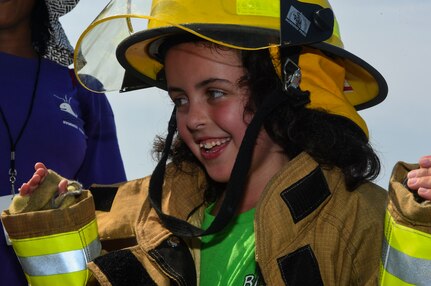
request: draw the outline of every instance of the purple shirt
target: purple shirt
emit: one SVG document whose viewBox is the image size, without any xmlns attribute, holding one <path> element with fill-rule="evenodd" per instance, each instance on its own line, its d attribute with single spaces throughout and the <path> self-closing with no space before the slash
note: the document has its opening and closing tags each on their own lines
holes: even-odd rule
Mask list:
<svg viewBox="0 0 431 286">
<path fill-rule="evenodd" d="M 105 94 L 95 94 L 80 86 L 74 77 L 71 70 L 47 59 L 42 59 L 35 100 L 32 113 L 28 123 L 16 148 L 16 167 L 17 173 L 16 190 L 33 175 L 35 163 L 40 161 L 66 178 L 78 180 L 86 187 L 93 183 L 99 183 L 106 184 L 126 181 L 125 171 L 119 149 L 113 113 Z M 16 140 L 29 109 L 36 75 L 37 59 L 25 59 L 0 52 L 0 104 L 8 123 L 14 140 Z M 2 227 L 0 233 L 0 278 L 9 285 L 27 285 L 24 276 L 11 247 L 6 246 Z M 0 196 L 11 195 L 8 171 L 10 166 L 10 143 L 5 123 L 0 119 Z"/>
</svg>

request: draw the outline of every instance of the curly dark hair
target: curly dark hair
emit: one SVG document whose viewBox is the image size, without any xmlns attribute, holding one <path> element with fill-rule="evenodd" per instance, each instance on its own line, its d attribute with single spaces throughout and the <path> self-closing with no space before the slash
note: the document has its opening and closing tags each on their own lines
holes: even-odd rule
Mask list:
<svg viewBox="0 0 431 286">
<path fill-rule="evenodd" d="M 47 51 L 47 44 L 51 37 L 49 32 L 50 30 L 49 17 L 48 10 L 46 6 L 45 0 L 36 0 L 35 5 L 32 12 L 31 19 L 32 39 L 33 45 L 36 51 L 40 56 L 44 56 Z"/>
<path fill-rule="evenodd" d="M 306 152 L 324 168 L 330 169 L 336 167 L 343 172 L 347 189 L 354 190 L 361 184 L 373 180 L 378 176 L 381 167 L 379 158 L 369 143 L 368 138 L 360 128 L 348 118 L 328 113 L 324 110 L 310 109 L 303 107 L 295 107 L 288 101 L 275 109 L 264 121 L 264 127 L 269 136 L 282 147 L 289 158 L 293 158 L 302 152 Z M 260 107 L 264 99 L 272 94 L 279 94 L 283 92 L 282 84 L 276 73 L 267 49 L 257 51 L 240 51 L 244 68 L 247 72 L 238 84 L 248 85 L 250 92 L 250 99 L 244 112 L 253 112 Z M 200 166 L 198 161 L 180 138 L 176 136 L 175 142 L 172 147 L 170 157 L 173 163 L 180 167 L 182 162 L 192 162 Z M 153 150 L 158 157 L 164 145 L 163 137 L 157 137 Z"/>
</svg>

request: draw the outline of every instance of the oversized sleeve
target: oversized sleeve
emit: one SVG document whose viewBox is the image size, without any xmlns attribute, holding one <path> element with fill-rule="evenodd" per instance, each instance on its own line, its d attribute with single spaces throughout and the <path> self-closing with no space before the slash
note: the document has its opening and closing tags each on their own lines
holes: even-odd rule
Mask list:
<svg viewBox="0 0 431 286">
<path fill-rule="evenodd" d="M 64 209 L 51 209 L 39 211 L 33 211 L 13 214 L 9 209 L 2 212 L 2 222 L 9 236 L 12 245 L 28 281 L 32 285 L 86 285 L 91 275 L 86 265 L 101 253 L 101 245 L 98 235 L 94 203 L 90 192 L 84 190 L 77 200 L 75 204 Z"/>
<path fill-rule="evenodd" d="M 95 195 L 89 191 L 81 189 L 77 181 L 69 181 L 68 192 L 56 197 L 57 187 L 62 177 L 50 169 L 48 175 L 36 191 L 30 196 L 16 195 L 8 209 L 2 212 L 1 219 L 9 238 L 8 240 L 12 246 L 29 283 L 33 285 L 95 285 L 94 279 L 87 265 L 96 258 L 110 250 L 114 250 L 136 244 L 134 227 L 143 205 L 150 205 L 146 202 L 147 187 L 149 178 L 138 180 L 123 184 L 109 185 L 95 185 L 91 188 Z M 55 202 L 62 198 L 56 209 L 52 204 L 51 197 L 55 197 Z"/>
<path fill-rule="evenodd" d="M 386 213 L 385 222 L 385 233 L 382 253 L 381 274 L 380 285 L 428 285 L 431 280 L 431 202 L 420 199 L 414 192 L 409 190 L 404 183 L 406 177 L 408 172 L 418 166 L 400 162 L 395 165 L 390 181 L 389 192 L 389 201 Z"/>
</svg>

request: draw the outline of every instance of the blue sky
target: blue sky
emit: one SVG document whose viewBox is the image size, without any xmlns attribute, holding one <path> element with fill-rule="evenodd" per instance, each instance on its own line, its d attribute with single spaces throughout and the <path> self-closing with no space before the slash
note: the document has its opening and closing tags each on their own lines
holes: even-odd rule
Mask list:
<svg viewBox="0 0 431 286">
<path fill-rule="evenodd" d="M 429 11 L 431 11 L 431 0 L 331 0 L 331 4 L 340 25 L 341 35 L 346 49 L 360 57 L 376 68 L 387 79 L 390 93 L 384 102 L 360 113 L 366 121 L 370 130 L 370 138 L 382 161 L 382 172 L 376 182 L 386 189 L 392 167 L 396 161 L 416 162 L 421 155 L 431 154 L 431 128 L 430 124 L 431 96 L 427 83 L 431 83 L 431 56 L 429 51 L 431 47 L 431 34 L 429 30 Z M 165 93 L 156 88 L 119 94 L 114 92 L 107 94 L 115 114 L 120 146 L 122 152 L 128 178 L 132 179 L 142 177 L 151 173 L 155 163 L 151 155 L 151 147 L 155 133 L 164 135 L 172 106 Z M 105 0 L 81 0 L 75 9 L 60 19 L 73 46 L 82 32 L 93 20 L 109 1 Z"/>
</svg>

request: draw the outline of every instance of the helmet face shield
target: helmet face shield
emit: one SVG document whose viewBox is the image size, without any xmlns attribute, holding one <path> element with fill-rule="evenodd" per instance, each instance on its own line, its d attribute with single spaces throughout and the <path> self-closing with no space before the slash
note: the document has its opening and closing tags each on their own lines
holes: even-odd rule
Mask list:
<svg viewBox="0 0 431 286">
<path fill-rule="evenodd" d="M 166 85 L 165 81 L 157 76 L 163 69 L 163 63 L 158 54 L 158 49 L 168 37 L 184 34 L 194 35 L 198 37 L 227 47 L 244 50 L 266 49 L 270 47 L 300 45 L 315 48 L 344 61 L 346 69 L 346 80 L 352 89 L 347 96 L 349 101 L 358 109 L 370 107 L 383 101 L 387 93 L 387 86 L 385 80 L 374 68 L 358 57 L 344 50 L 339 34 L 338 25 L 327 0 L 215 0 L 207 1 L 185 0 L 112 0 L 81 36 L 75 49 L 75 71 L 80 82 L 89 89 L 96 92 L 117 91 L 124 91 L 154 86 L 164 89 Z"/>
<path fill-rule="evenodd" d="M 75 54 L 75 68 L 82 83 L 91 90 L 101 92 L 115 90 L 119 90 L 123 84 L 124 70 L 115 57 L 117 48 L 122 41 L 130 37 L 137 38 L 137 34 L 144 34 L 146 39 L 149 34 L 154 35 L 153 39 L 158 38 L 157 31 L 164 36 L 175 30 L 175 34 L 181 31 L 193 34 L 205 40 L 229 47 L 246 50 L 261 49 L 281 45 L 280 32 L 280 0 L 216 0 L 212 1 L 174 0 L 167 1 L 161 0 L 148 1 L 140 0 L 112 0 L 92 23 L 83 33 L 78 41 Z M 291 7 L 288 16 L 286 12 L 285 22 L 292 26 L 292 30 L 298 30 L 297 26 L 310 21 L 296 9 L 297 13 L 292 13 Z M 126 61 L 136 67 L 146 66 L 151 69 L 146 58 L 139 64 L 135 63 L 136 57 L 135 48 L 132 52 L 125 51 L 130 59 Z M 331 41 L 341 47 L 342 45 L 338 35 L 338 27 L 334 26 L 334 33 L 329 33 L 325 40 Z M 314 4 L 302 3 L 295 1 L 284 1 L 288 3 L 295 2 L 299 5 L 328 8 L 330 4 L 325 1 L 316 1 L 327 5 L 321 6 Z M 146 72 L 139 68 L 138 72 L 145 75 L 150 74 L 149 78 L 155 80 L 156 70 Z M 145 55 L 148 42 L 139 44 L 143 58 Z M 158 63 L 150 63 L 157 67 Z"/>
<path fill-rule="evenodd" d="M 95 92 L 118 91 L 122 84 L 124 73 L 124 69 L 119 63 L 116 57 L 116 50 L 120 42 L 131 35 L 136 31 L 142 30 L 147 28 L 148 19 L 144 17 L 141 21 L 136 21 L 145 15 L 149 15 L 150 5 L 149 1 L 115 0 L 110 2 L 98 16 L 83 33 L 78 40 L 75 50 L 74 61 L 74 68 L 80 82 L 87 88 Z"/>
</svg>

